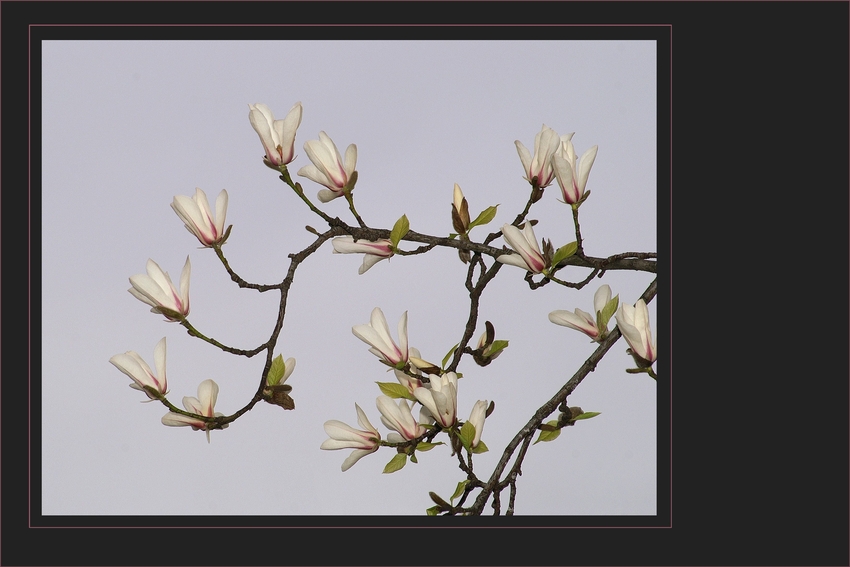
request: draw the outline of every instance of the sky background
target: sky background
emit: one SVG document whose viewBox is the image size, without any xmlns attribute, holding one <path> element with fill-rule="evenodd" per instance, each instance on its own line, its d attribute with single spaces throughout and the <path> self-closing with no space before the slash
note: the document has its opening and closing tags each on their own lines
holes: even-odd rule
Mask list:
<svg viewBox="0 0 850 567">
<path fill-rule="evenodd" d="M 216 409 L 228 415 L 245 404 L 256 390 L 265 357 L 237 358 L 190 336 L 177 324 L 165 322 L 127 292 L 130 276 L 143 273 L 151 257 L 177 281 L 187 254 L 192 261 L 190 321 L 198 330 L 232 347 L 251 349 L 266 341 L 275 322 L 279 294 L 238 289 L 211 250 L 203 249 L 171 209 L 172 198 L 203 188 L 212 202 L 224 187 L 231 197 L 226 221 L 234 227 L 224 251 L 233 269 L 251 283 L 280 283 L 289 267 L 288 254 L 300 251 L 315 239 L 303 226 L 326 227 L 261 160 L 264 151 L 248 120 L 248 104 L 266 103 L 280 119 L 299 100 L 305 109 L 290 170 L 314 202 L 319 186 L 294 174 L 309 162 L 302 146 L 324 130 L 343 152 L 350 142 L 358 145 L 356 208 L 370 227 L 389 228 L 404 213 L 415 231 L 444 237 L 451 231 L 452 185 L 460 184 L 473 216 L 490 205 L 500 205 L 494 222 L 471 233 L 479 241 L 521 212 L 529 192 L 513 140 L 531 149 L 542 123 L 572 138 L 579 155 L 595 143 L 600 148 L 587 185 L 593 193 L 579 211 L 586 253 L 593 256 L 656 251 L 656 48 L 649 41 L 47 41 L 43 43 L 43 209 L 42 257 L 43 369 L 43 515 L 422 515 L 431 504 L 429 490 L 448 498 L 464 476 L 447 446 L 437 447 L 395 474 L 380 474 L 395 451 L 385 448 L 340 472 L 349 450 L 321 451 L 324 421 L 335 418 L 356 427 L 355 402 L 386 437 L 375 403 L 378 381 L 396 381 L 350 330 L 368 322 L 373 307 L 381 307 L 394 333 L 400 315 L 408 310 L 410 344 L 435 363 L 460 339 L 468 313 L 464 266 L 454 250 L 439 248 L 424 255 L 391 258 L 359 276 L 360 255 L 332 255 L 329 241 L 297 269 L 284 325 L 275 353 L 298 359 L 290 384 L 295 412 L 262 403 L 207 442 L 204 433 L 160 424 L 167 408 L 126 387 L 130 380 L 109 363 L 109 357 L 132 349 L 153 366 L 153 346 L 167 336 L 169 399 L 177 406 L 209 377 L 221 386 Z M 656 511 L 656 383 L 647 376 L 625 373 L 633 364 L 621 339 L 570 397 L 568 403 L 602 415 L 564 430 L 556 441 L 531 446 L 518 479 L 517 515 L 654 515 Z M 584 334 L 548 322 L 550 310 L 590 310 L 597 286 L 606 282 L 623 302 L 634 303 L 654 277 L 644 272 L 611 272 L 579 291 L 552 285 L 531 292 L 520 269 L 505 265 L 481 298 L 478 338 L 486 319 L 511 346 L 486 369 L 463 358 L 457 415 L 465 420 L 477 399 L 496 401 L 482 435 L 491 452 L 475 456 L 475 471 L 486 480 L 515 432 L 569 379 L 595 347 Z M 530 212 L 538 239 L 547 238 L 557 247 L 574 240 L 573 220 L 554 183 Z M 319 206 L 321 210 L 355 224 L 343 198 Z M 568 267 L 558 276 L 578 282 L 588 271 Z"/>
</svg>

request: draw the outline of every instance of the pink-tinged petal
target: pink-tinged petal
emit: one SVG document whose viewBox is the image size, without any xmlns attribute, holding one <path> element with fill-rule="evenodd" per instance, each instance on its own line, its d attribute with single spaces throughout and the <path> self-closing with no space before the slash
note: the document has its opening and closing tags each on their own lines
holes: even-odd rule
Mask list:
<svg viewBox="0 0 850 567">
<path fill-rule="evenodd" d="M 475 434 L 471 445 L 473 448 L 478 445 L 482 434 L 486 416 L 486 411 L 489 405 L 487 400 L 478 400 L 474 405 L 468 421 L 475 428 Z"/>
<path fill-rule="evenodd" d="M 533 176 L 531 173 L 531 167 L 532 157 L 528 149 L 518 140 L 516 140 L 515 143 L 516 148 L 522 163 L 523 169 L 526 175 L 526 178 L 530 183 Z"/>
<path fill-rule="evenodd" d="M 219 392 L 219 387 L 216 382 L 210 379 L 203 380 L 198 388 L 198 399 L 200 403 L 201 411 L 196 413 L 210 417 L 214 416 L 214 407 L 217 400 L 217 396 Z"/>
<path fill-rule="evenodd" d="M 316 194 L 320 202 L 325 203 L 329 202 L 344 195 L 344 193 L 340 191 L 339 192 L 328 189 L 322 189 Z"/>
<path fill-rule="evenodd" d="M 186 411 L 199 415 L 205 415 L 203 411 L 203 405 L 201 401 L 197 398 L 190 396 L 184 396 L 182 402 Z"/>
<path fill-rule="evenodd" d="M 557 182 L 562 192 L 562 196 L 565 203 L 572 204 L 577 203 L 581 196 L 576 189 L 573 178 L 573 171 L 569 162 L 560 155 L 555 154 L 552 159 L 553 168 Z"/>
<path fill-rule="evenodd" d="M 164 337 L 156 344 L 154 351 L 154 361 L 157 369 L 156 380 L 157 383 L 155 387 L 162 393 L 167 392 L 166 365 L 166 357 L 167 353 L 166 346 L 166 337 Z"/>
<path fill-rule="evenodd" d="M 326 186 L 332 185 L 332 183 L 328 177 L 314 165 L 308 164 L 299 169 L 297 173 L 298 176 L 305 177 L 319 184 Z"/>
<path fill-rule="evenodd" d="M 173 300 L 171 295 L 166 293 L 153 278 L 145 274 L 139 274 L 129 277 L 132 288 L 128 290 L 134 297 L 154 307 L 173 305 Z"/>
<path fill-rule="evenodd" d="M 549 320 L 553 323 L 580 331 L 594 339 L 600 335 L 594 319 L 591 315 L 577 308 L 574 313 L 564 310 L 560 310 L 552 311 L 549 315 Z"/>
<path fill-rule="evenodd" d="M 504 264 L 514 265 L 527 271 L 532 271 L 530 267 L 526 263 L 519 254 L 509 253 L 505 253 L 497 257 L 496 260 Z"/>
<path fill-rule="evenodd" d="M 164 425 L 171 426 L 190 426 L 194 429 L 202 429 L 205 427 L 205 423 L 195 418 L 171 412 L 162 417 L 161 421 Z"/>
<path fill-rule="evenodd" d="M 189 257 L 188 255 L 181 274 L 180 285 L 180 297 L 181 305 L 179 309 L 177 309 L 181 314 L 185 316 L 189 314 L 189 291 L 191 267 Z"/>
<path fill-rule="evenodd" d="M 341 466 L 342 473 L 351 468 L 358 461 L 362 458 L 378 450 L 378 445 L 374 448 L 369 450 L 354 450 L 343 462 Z"/>
<path fill-rule="evenodd" d="M 365 412 L 361 409 L 359 405 L 355 404 L 356 411 L 358 418 L 358 424 L 365 429 L 375 433 L 376 437 L 381 438 L 377 430 L 370 422 Z"/>
</svg>

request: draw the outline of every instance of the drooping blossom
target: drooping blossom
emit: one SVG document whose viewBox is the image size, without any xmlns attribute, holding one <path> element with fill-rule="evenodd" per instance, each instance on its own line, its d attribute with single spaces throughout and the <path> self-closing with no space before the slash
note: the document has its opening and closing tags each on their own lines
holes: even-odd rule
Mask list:
<svg viewBox="0 0 850 567">
<path fill-rule="evenodd" d="M 471 444 L 471 447 L 476 447 L 479 443 L 482 434 L 487 410 L 489 403 L 487 400 L 478 400 L 474 405 L 469 418 L 468 422 L 474 426 L 475 430 L 474 438 Z"/>
<path fill-rule="evenodd" d="M 381 414 L 381 421 L 387 428 L 395 430 L 387 435 L 387 440 L 391 442 L 400 442 L 417 438 L 425 433 L 426 429 L 419 424 L 413 416 L 408 401 L 402 398 L 397 402 L 388 396 L 382 395 L 376 399 L 376 405 Z"/>
<path fill-rule="evenodd" d="M 513 265 L 534 273 L 541 273 L 546 266 L 546 262 L 539 248 L 531 223 L 526 221 L 523 231 L 510 224 L 505 224 L 501 230 L 506 243 L 519 254 L 503 254 L 495 258 L 501 263 Z"/>
<path fill-rule="evenodd" d="M 517 139 L 515 143 L 525 174 L 524 178 L 531 184 L 534 177 L 537 177 L 538 188 L 545 188 L 552 182 L 554 175 L 551 159 L 553 154 L 558 151 L 561 143 L 561 138 L 555 131 L 544 124 L 541 130 L 535 137 L 533 156 L 525 146 Z"/>
<path fill-rule="evenodd" d="M 344 162 L 333 140 L 322 130 L 319 134 L 319 140 L 310 140 L 304 143 L 304 149 L 312 163 L 302 168 L 296 173 L 328 188 L 319 191 L 318 198 L 321 202 L 327 202 L 344 195 L 343 189 L 348 185 L 356 166 L 357 152 L 356 145 L 350 144 L 346 149 Z"/>
<path fill-rule="evenodd" d="M 185 410 L 191 413 L 207 417 L 217 417 L 225 415 L 220 412 L 215 412 L 214 408 L 219 390 L 218 385 L 211 378 L 201 382 L 198 388 L 198 398 L 187 396 L 182 399 Z M 194 430 L 202 430 L 206 431 L 208 443 L 210 439 L 210 432 L 209 425 L 206 421 L 174 412 L 170 412 L 160 419 L 165 426 L 190 426 Z M 224 424 L 221 429 L 227 428 L 229 424 Z"/>
<path fill-rule="evenodd" d="M 259 136 L 266 152 L 265 161 L 274 168 L 290 163 L 294 158 L 294 143 L 297 129 L 301 123 L 302 115 L 302 104 L 298 101 L 289 111 L 283 120 L 275 120 L 272 111 L 267 105 L 260 103 L 249 105 L 249 120 L 252 126 Z"/>
<path fill-rule="evenodd" d="M 221 244 L 226 235 L 224 227 L 228 203 L 228 195 L 226 190 L 222 190 L 217 197 L 215 217 L 214 218 L 205 192 L 199 188 L 196 188 L 195 196 L 191 197 L 179 195 L 174 197 L 171 207 L 184 223 L 187 230 L 195 236 L 204 247 L 211 247 L 216 244 Z"/>
<path fill-rule="evenodd" d="M 180 277 L 180 291 L 178 292 L 167 273 L 162 270 L 157 263 L 150 259 L 147 262 L 146 268 L 147 274 L 132 275 L 129 279 L 132 286 L 128 291 L 135 297 L 145 303 L 152 306 L 151 312 L 163 314 L 167 320 L 174 322 L 183 320 L 189 314 L 189 287 L 191 267 L 188 255 Z"/>
<path fill-rule="evenodd" d="M 597 320 L 596 313 L 603 311 L 608 302 L 611 300 L 611 287 L 604 283 L 597 291 L 594 296 L 594 314 L 588 313 L 580 309 L 576 308 L 573 313 L 565 310 L 558 310 L 552 311 L 549 315 L 549 320 L 553 323 L 580 331 L 584 333 L 598 343 L 607 333 L 607 327 L 600 330 L 597 325 Z"/>
<path fill-rule="evenodd" d="M 377 356 L 391 366 L 395 366 L 401 363 L 406 363 L 409 357 L 407 333 L 407 311 L 403 313 L 398 324 L 399 345 L 395 343 L 390 335 L 386 319 L 380 308 L 376 307 L 372 310 L 370 323 L 366 325 L 356 325 L 352 327 L 352 332 L 357 338 L 370 345 L 369 352 Z"/>
<path fill-rule="evenodd" d="M 636 360 L 639 366 L 646 367 L 654 363 L 657 357 L 656 344 L 650 328 L 649 312 L 646 304 L 643 299 L 639 299 L 634 306 L 627 304 L 621 304 L 615 315 L 618 327 L 631 348 L 633 354 L 641 360 Z"/>
<path fill-rule="evenodd" d="M 155 375 L 144 360 L 135 351 L 128 351 L 122 354 L 117 354 L 108 360 L 122 372 L 134 381 L 128 385 L 134 389 L 142 391 L 148 396 L 149 402 L 167 394 L 166 363 L 166 340 L 164 336 L 156 345 L 154 351 L 154 360 L 157 371 Z M 159 396 L 148 391 L 146 387 L 158 392 Z"/>
<path fill-rule="evenodd" d="M 583 154 L 577 161 L 575 151 L 571 140 L 562 141 L 562 151 L 553 155 L 552 162 L 556 178 L 561 190 L 564 202 L 568 204 L 574 204 L 579 203 L 584 195 L 588 177 L 598 151 L 598 146 L 594 145 Z"/>
<path fill-rule="evenodd" d="M 358 423 L 362 429 L 358 430 L 338 420 L 329 420 L 324 423 L 324 429 L 330 438 L 324 441 L 320 448 L 326 450 L 335 450 L 349 448 L 355 449 L 342 463 L 341 470 L 344 472 L 350 468 L 361 458 L 378 450 L 381 437 L 379 432 L 369 421 L 366 415 L 356 403 L 355 405 L 358 416 Z"/>
<path fill-rule="evenodd" d="M 417 388 L 413 393 L 417 399 L 431 414 L 435 421 L 445 428 L 451 427 L 456 421 L 457 391 L 457 376 L 455 372 L 448 372 L 440 376 L 433 374 L 429 375 L 430 381 L 430 388 Z"/>
<path fill-rule="evenodd" d="M 393 256 L 392 243 L 389 239 L 381 239 L 376 241 L 362 240 L 355 241 L 353 236 L 343 236 L 332 239 L 332 244 L 334 249 L 334 253 L 364 253 L 363 262 L 357 273 L 361 275 L 379 261 Z"/>
</svg>

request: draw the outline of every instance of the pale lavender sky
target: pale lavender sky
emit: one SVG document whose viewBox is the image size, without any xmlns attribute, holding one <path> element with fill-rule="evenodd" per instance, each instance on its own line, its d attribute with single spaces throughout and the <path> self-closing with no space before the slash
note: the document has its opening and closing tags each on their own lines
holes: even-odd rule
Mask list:
<svg viewBox="0 0 850 567">
<path fill-rule="evenodd" d="M 468 312 L 464 267 L 453 250 L 438 248 L 425 255 L 393 258 L 358 276 L 361 256 L 333 255 L 328 242 L 297 270 L 276 354 L 298 359 L 290 383 L 298 409 L 289 412 L 263 403 L 206 442 L 204 433 L 160 424 L 166 409 L 127 387 L 129 379 L 107 362 L 113 355 L 133 349 L 152 365 L 155 343 L 167 336 L 169 399 L 176 404 L 209 377 L 221 387 L 216 409 L 228 415 L 246 403 L 255 392 L 264 359 L 232 356 L 187 335 L 183 327 L 165 322 L 127 292 L 129 276 L 142 273 L 150 257 L 176 280 L 188 254 L 192 263 L 190 322 L 204 333 L 237 348 L 252 348 L 268 340 L 280 295 L 240 289 L 232 283 L 212 251 L 201 249 L 169 206 L 174 196 L 204 189 L 212 200 L 225 187 L 231 197 L 226 222 L 235 226 L 224 250 L 234 270 L 253 283 L 277 283 L 284 278 L 289 255 L 313 241 L 304 225 L 324 226 L 261 161 L 262 147 L 248 120 L 248 104 L 263 102 L 281 118 L 297 100 L 305 107 L 290 171 L 313 199 L 320 186 L 293 174 L 309 161 L 301 146 L 324 130 L 341 149 L 357 143 L 359 180 L 355 193 L 357 209 L 370 226 L 387 229 L 404 213 L 415 231 L 443 236 L 452 231 L 449 213 L 454 182 L 462 187 L 473 215 L 491 205 L 501 205 L 493 223 L 473 231 L 478 240 L 516 217 L 529 195 L 513 140 L 531 147 L 543 123 L 562 134 L 573 132 L 577 152 L 599 145 L 581 215 L 586 253 L 597 257 L 628 251 L 656 252 L 656 48 L 649 41 L 46 41 L 43 45 L 43 514 L 48 515 L 248 515 L 422 515 L 430 505 L 429 490 L 448 498 L 464 476 L 446 446 L 437 447 L 393 475 L 380 474 L 394 452 L 383 448 L 342 474 L 339 467 L 350 451 L 320 451 L 326 419 L 337 419 L 356 426 L 355 402 L 386 437 L 376 406 L 377 381 L 395 381 L 350 331 L 379 306 L 394 330 L 401 313 L 408 310 L 410 344 L 436 362 L 460 339 Z M 556 442 L 533 445 L 524 462 L 515 509 L 519 515 L 654 515 L 656 511 L 656 384 L 650 377 L 625 373 L 632 364 L 621 339 L 568 401 L 602 415 L 565 430 Z M 636 272 L 611 272 L 579 292 L 552 285 L 530 292 L 519 268 L 505 266 L 483 295 L 479 321 L 490 320 L 511 347 L 486 369 L 464 359 L 458 398 L 459 416 L 465 420 L 477 399 L 495 400 L 497 409 L 487 420 L 483 437 L 491 452 L 475 457 L 475 470 L 487 479 L 507 442 L 595 349 L 586 336 L 547 321 L 550 310 L 590 309 L 598 284 L 607 283 L 623 302 L 634 303 L 654 276 Z M 574 240 L 570 208 L 558 202 L 555 184 L 531 210 L 537 235 L 559 246 Z M 330 215 L 354 223 L 343 198 L 320 206 Z M 582 280 L 587 271 L 570 268 L 561 277 Z"/>
</svg>

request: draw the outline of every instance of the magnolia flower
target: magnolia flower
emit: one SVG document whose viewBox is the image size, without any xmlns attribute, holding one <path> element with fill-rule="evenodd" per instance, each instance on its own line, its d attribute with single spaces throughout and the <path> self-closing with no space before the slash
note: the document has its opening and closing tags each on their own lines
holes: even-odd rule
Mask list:
<svg viewBox="0 0 850 567">
<path fill-rule="evenodd" d="M 561 143 L 561 138 L 555 131 L 544 124 L 540 132 L 535 137 L 533 158 L 527 148 L 518 140 L 514 141 L 525 172 L 525 179 L 531 183 L 534 177 L 537 177 L 537 184 L 538 188 L 544 188 L 552 182 L 554 175 L 551 160 L 553 154 L 558 151 Z"/>
<path fill-rule="evenodd" d="M 483 429 L 486 416 L 486 412 L 489 404 L 488 400 L 478 400 L 474 405 L 469 418 L 468 422 L 474 426 L 475 430 L 475 434 L 470 447 L 476 447 L 479 443 Z"/>
<path fill-rule="evenodd" d="M 580 309 L 576 308 L 573 313 L 565 310 L 560 310 L 552 311 L 549 315 L 549 320 L 553 323 L 580 331 L 584 333 L 595 341 L 599 342 L 607 333 L 607 324 L 605 329 L 599 329 L 597 325 L 597 319 L 595 314 L 603 311 L 608 302 L 611 300 L 611 287 L 604 283 L 597 291 L 594 296 L 594 314 L 592 315 Z"/>
<path fill-rule="evenodd" d="M 369 421 L 366 415 L 356 403 L 355 405 L 358 416 L 358 423 L 363 430 L 355 429 L 342 422 L 335 420 L 329 420 L 324 423 L 324 429 L 330 438 L 324 441 L 320 448 L 326 450 L 335 450 L 347 448 L 355 449 L 342 463 L 341 470 L 344 472 L 353 466 L 359 459 L 378 450 L 381 436 L 377 430 Z"/>
<path fill-rule="evenodd" d="M 153 373 L 147 363 L 134 351 L 130 351 L 110 357 L 109 362 L 133 380 L 129 387 L 143 391 L 148 397 L 149 401 L 156 400 L 167 393 L 166 366 L 166 340 L 164 336 L 157 344 L 154 350 L 154 359 L 157 372 Z M 148 387 L 159 393 L 159 397 L 144 388 Z"/>
<path fill-rule="evenodd" d="M 427 430 L 419 424 L 413 416 L 410 407 L 405 399 L 399 399 L 397 404 L 393 399 L 384 395 L 377 397 L 376 403 L 377 407 L 381 414 L 381 421 L 387 428 L 392 429 L 397 433 L 392 432 L 388 434 L 387 440 L 391 442 L 399 442 L 414 439 L 424 434 Z"/>
<path fill-rule="evenodd" d="M 215 244 L 222 244 L 226 236 L 224 228 L 228 202 L 228 195 L 225 189 L 221 191 L 216 200 L 216 212 L 214 220 L 205 191 L 197 187 L 195 194 L 192 198 L 180 195 L 174 197 L 171 207 L 184 223 L 188 231 L 194 235 L 206 247 L 211 247 Z"/>
<path fill-rule="evenodd" d="M 197 398 L 188 396 L 183 398 L 183 404 L 186 411 L 206 417 L 217 417 L 225 415 L 219 412 L 213 412 L 219 390 L 218 386 L 211 378 L 199 383 Z M 191 426 L 193 430 L 205 430 L 208 442 L 210 441 L 210 434 L 209 425 L 206 421 L 174 412 L 170 412 L 161 418 L 161 422 L 167 426 Z M 230 424 L 224 424 L 221 429 L 226 428 Z"/>
<path fill-rule="evenodd" d="M 380 308 L 376 307 L 372 311 L 369 325 L 357 325 L 352 327 L 352 331 L 355 336 L 372 347 L 368 350 L 391 366 L 407 362 L 409 356 L 407 336 L 407 312 L 405 311 L 399 320 L 398 327 L 399 343 L 398 347 L 391 337 L 386 319 Z"/>
<path fill-rule="evenodd" d="M 272 112 L 268 106 L 260 103 L 253 105 L 249 105 L 249 119 L 252 126 L 259 136 L 266 152 L 265 161 L 275 168 L 290 163 L 294 158 L 294 144 L 296 131 L 302 120 L 302 105 L 298 101 L 289 111 L 283 120 L 275 120 Z"/>
<path fill-rule="evenodd" d="M 393 256 L 392 244 L 389 239 L 382 239 L 375 241 L 362 240 L 354 241 L 354 236 L 342 236 L 333 239 L 332 244 L 334 249 L 334 253 L 364 253 L 365 255 L 361 266 L 357 272 L 361 275 L 379 261 Z"/>
<path fill-rule="evenodd" d="M 570 139 L 562 142 L 562 153 L 557 153 L 551 158 L 556 178 L 561 189 L 564 202 L 568 204 L 574 204 L 579 203 L 584 195 L 588 177 L 598 151 L 598 146 L 595 145 L 586 151 L 577 162 L 574 148 Z"/>
<path fill-rule="evenodd" d="M 531 223 L 526 221 L 523 231 L 512 225 L 506 223 L 501 230 L 505 240 L 518 254 L 503 254 L 495 258 L 501 263 L 514 265 L 534 273 L 540 273 L 546 266 L 546 262 L 537 243 Z"/>
<path fill-rule="evenodd" d="M 429 375 L 431 388 L 416 388 L 413 393 L 417 399 L 431 414 L 435 421 L 445 428 L 451 427 L 456 421 L 457 389 L 457 375 L 453 372 L 449 372 L 440 376 L 433 374 Z"/>
<path fill-rule="evenodd" d="M 641 360 L 636 360 L 639 367 L 646 367 L 654 363 L 657 357 L 656 345 L 651 333 L 648 309 L 643 299 L 639 299 L 634 307 L 627 304 L 621 304 L 615 315 L 618 327 L 631 348 L 632 353 Z"/>
<path fill-rule="evenodd" d="M 129 279 L 132 286 L 128 291 L 135 297 L 145 303 L 152 306 L 151 312 L 163 314 L 171 322 L 183 320 L 189 314 L 189 286 L 191 266 L 188 255 L 181 274 L 179 294 L 168 274 L 161 269 L 157 263 L 150 259 L 147 262 L 146 268 L 147 274 L 132 275 Z"/>
<path fill-rule="evenodd" d="M 332 139 L 322 130 L 319 134 L 319 140 L 310 140 L 304 143 L 304 148 L 312 164 L 303 167 L 296 173 L 328 188 L 319 191 L 318 197 L 321 202 L 328 202 L 344 194 L 343 188 L 348 185 L 356 166 L 357 152 L 356 146 L 352 144 L 346 149 L 344 163 L 338 150 Z"/>
</svg>

